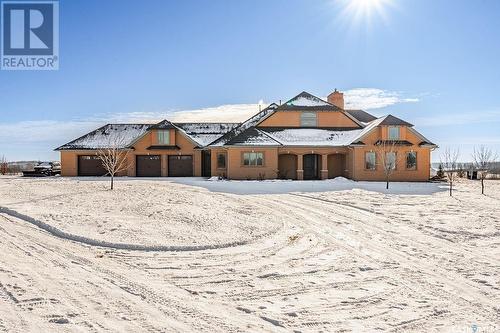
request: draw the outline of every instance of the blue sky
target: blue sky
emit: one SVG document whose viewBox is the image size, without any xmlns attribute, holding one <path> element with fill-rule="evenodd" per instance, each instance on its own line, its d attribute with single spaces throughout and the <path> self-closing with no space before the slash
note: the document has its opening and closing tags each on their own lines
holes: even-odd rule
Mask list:
<svg viewBox="0 0 500 333">
<path fill-rule="evenodd" d="M 30 159 L 55 159 L 59 157 L 52 149 L 104 123 L 111 122 L 151 121 L 167 117 L 175 119 L 234 120 L 258 110 L 257 104 L 289 99 L 304 90 L 323 97 L 336 88 L 346 91 L 350 106 L 366 108 L 376 115 L 393 114 L 413 123 L 424 135 L 441 146 L 460 146 L 463 160 L 469 160 L 473 145 L 487 144 L 500 152 L 500 42 L 500 1 L 483 1 L 379 0 L 383 11 L 372 10 L 371 15 L 356 14 L 351 4 L 359 0 L 175 1 L 153 0 L 144 1 L 104 0 L 70 1 L 60 0 L 60 69 L 56 71 L 0 71 L 0 154 L 11 160 Z M 433 154 L 433 160 L 439 161 L 439 151 Z"/>
</svg>

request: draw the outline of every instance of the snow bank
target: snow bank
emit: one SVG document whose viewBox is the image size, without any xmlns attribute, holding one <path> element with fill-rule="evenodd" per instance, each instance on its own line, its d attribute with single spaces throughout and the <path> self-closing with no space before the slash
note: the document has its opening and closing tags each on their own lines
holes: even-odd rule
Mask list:
<svg viewBox="0 0 500 333">
<path fill-rule="evenodd" d="M 244 195 L 267 194 L 281 194 L 303 192 L 319 192 L 346 191 L 356 189 L 386 194 L 423 195 L 429 195 L 439 192 L 446 191 L 446 185 L 440 183 L 420 182 L 391 182 L 389 190 L 384 189 L 386 186 L 385 182 L 372 182 L 354 181 L 341 177 L 329 180 L 308 181 L 286 180 L 266 180 L 262 181 L 232 180 L 228 180 L 221 182 L 215 181 L 211 181 L 201 178 L 191 177 L 193 178 L 181 178 L 169 179 L 176 183 L 204 188 L 212 192 L 225 193 Z"/>
<path fill-rule="evenodd" d="M 260 235 L 254 236 L 250 239 L 244 240 L 240 240 L 224 243 L 214 244 L 174 246 L 175 245 L 151 245 L 133 244 L 110 242 L 73 234 L 64 231 L 58 228 L 29 216 L 8 208 L 0 206 L 0 214 L 6 214 L 30 223 L 47 232 L 56 237 L 92 246 L 93 246 L 124 250 L 143 251 L 197 251 L 213 249 L 218 249 L 237 246 L 245 245 L 276 232 L 280 229 L 278 228 Z"/>
<path fill-rule="evenodd" d="M 72 235 L 80 235 L 102 242 L 132 244 L 151 247 L 165 246 L 187 248 L 191 246 L 203 248 L 207 246 L 225 246 L 248 241 L 279 228 L 284 221 L 273 219 L 268 209 L 255 202 L 249 202 L 240 198 L 223 194 L 214 194 L 196 187 L 189 187 L 167 181 L 131 178 L 115 179 L 115 190 L 108 190 L 109 181 L 106 177 L 85 179 L 63 178 L 32 179 L 14 178 L 0 181 L 0 205 L 17 212 L 31 217 Z"/>
</svg>

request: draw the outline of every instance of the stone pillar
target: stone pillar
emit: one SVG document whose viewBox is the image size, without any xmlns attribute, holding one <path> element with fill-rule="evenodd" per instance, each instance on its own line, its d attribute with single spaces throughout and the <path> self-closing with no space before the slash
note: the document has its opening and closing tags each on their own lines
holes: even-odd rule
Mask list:
<svg viewBox="0 0 500 333">
<path fill-rule="evenodd" d="M 320 174 L 322 180 L 327 179 L 328 177 L 328 156 L 327 154 L 323 154 L 321 160 L 322 160 Z"/>
<path fill-rule="evenodd" d="M 297 180 L 303 180 L 303 155 L 301 154 L 299 155 L 297 155 Z"/>
</svg>

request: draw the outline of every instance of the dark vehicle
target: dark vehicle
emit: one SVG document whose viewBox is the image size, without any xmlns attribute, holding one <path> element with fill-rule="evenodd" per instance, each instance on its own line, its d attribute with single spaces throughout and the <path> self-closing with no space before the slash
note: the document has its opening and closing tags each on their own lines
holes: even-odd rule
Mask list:
<svg viewBox="0 0 500 333">
<path fill-rule="evenodd" d="M 31 170 L 23 171 L 23 176 L 26 177 L 42 177 L 60 175 L 61 171 L 61 167 L 60 162 L 41 162 L 34 166 L 34 170 Z"/>
</svg>

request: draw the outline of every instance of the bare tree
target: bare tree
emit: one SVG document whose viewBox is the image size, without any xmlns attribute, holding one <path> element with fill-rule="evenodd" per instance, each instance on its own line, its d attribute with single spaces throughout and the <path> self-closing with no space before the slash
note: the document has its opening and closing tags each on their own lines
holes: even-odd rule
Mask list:
<svg viewBox="0 0 500 333">
<path fill-rule="evenodd" d="M 474 165 L 477 170 L 479 176 L 481 180 L 481 188 L 482 188 L 481 192 L 484 196 L 485 183 L 484 182 L 489 172 L 490 172 L 496 161 L 497 157 L 490 148 L 483 146 L 475 147 L 472 156 Z"/>
<path fill-rule="evenodd" d="M 122 135 L 116 134 L 112 135 L 110 134 L 107 142 L 104 148 L 98 149 L 97 154 L 109 176 L 110 176 L 110 189 L 113 190 L 114 186 L 114 177 L 119 173 L 126 170 L 128 167 L 128 159 L 129 151 L 126 147 L 127 142 L 128 143 Z"/>
<path fill-rule="evenodd" d="M 449 195 L 452 196 L 453 183 L 456 178 L 458 165 L 458 159 L 461 151 L 457 148 L 453 149 L 447 147 L 441 157 L 441 163 L 444 167 L 445 173 L 449 183 Z"/>
<path fill-rule="evenodd" d="M 5 156 L 3 155 L 1 155 L 0 158 L 0 174 L 4 175 L 8 173 L 9 169 L 7 160 Z"/>
<path fill-rule="evenodd" d="M 386 182 L 386 189 L 389 189 L 390 178 L 392 174 L 396 171 L 397 166 L 403 155 L 398 154 L 397 149 L 396 141 L 382 141 L 376 145 L 376 152 L 379 156 L 380 164 L 384 173 L 385 178 Z"/>
</svg>

